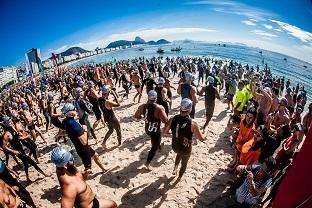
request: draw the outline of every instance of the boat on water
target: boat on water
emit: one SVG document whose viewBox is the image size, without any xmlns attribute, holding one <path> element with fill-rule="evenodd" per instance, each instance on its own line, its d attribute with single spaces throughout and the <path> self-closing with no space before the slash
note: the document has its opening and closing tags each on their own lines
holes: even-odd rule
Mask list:
<svg viewBox="0 0 312 208">
<path fill-rule="evenodd" d="M 144 51 L 144 48 L 140 48 L 137 50 L 141 51 Z"/>
<path fill-rule="evenodd" d="M 287 61 L 287 58 L 282 59 L 285 61 Z"/>
<path fill-rule="evenodd" d="M 182 48 L 180 47 L 175 47 L 177 48 L 172 48 L 171 51 L 175 51 L 178 52 L 182 50 Z"/>
<path fill-rule="evenodd" d="M 305 65 L 302 66 L 305 68 L 307 68 L 307 66 Z"/>
<path fill-rule="evenodd" d="M 261 54 L 264 52 L 260 51 L 258 52 Z"/>
<path fill-rule="evenodd" d="M 157 48 L 159 49 L 155 52 L 160 53 L 164 53 L 164 49 L 160 48 Z"/>
</svg>

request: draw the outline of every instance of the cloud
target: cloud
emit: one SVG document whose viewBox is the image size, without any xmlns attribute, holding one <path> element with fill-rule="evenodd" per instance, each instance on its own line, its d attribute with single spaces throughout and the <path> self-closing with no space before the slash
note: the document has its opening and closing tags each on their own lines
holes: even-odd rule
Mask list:
<svg viewBox="0 0 312 208">
<path fill-rule="evenodd" d="M 282 30 L 277 28 L 274 28 L 276 29 L 272 29 L 278 32 L 282 32 Z"/>
<path fill-rule="evenodd" d="M 204 1 L 198 1 L 190 2 L 186 2 L 185 5 L 217 5 L 232 6 L 237 4 L 234 2 L 229 1 L 215 0 L 208 0 Z"/>
<path fill-rule="evenodd" d="M 258 25 L 252 21 L 248 20 L 242 20 L 244 21 L 240 21 L 243 23 L 250 26 L 253 26 Z"/>
<path fill-rule="evenodd" d="M 197 33 L 206 32 L 217 32 L 216 30 L 204 28 L 162 28 L 158 29 L 152 29 L 140 30 L 136 30 L 131 32 L 115 34 L 110 35 L 108 38 L 113 40 L 124 39 L 132 40 L 133 39 L 137 36 L 147 39 L 159 38 L 170 35 L 181 34 Z"/>
<path fill-rule="evenodd" d="M 258 35 L 266 37 L 278 37 L 278 36 L 274 34 L 268 33 L 262 30 L 252 30 L 251 32 L 257 35 Z"/>
<path fill-rule="evenodd" d="M 281 29 L 285 31 L 290 35 L 297 38 L 303 42 L 305 43 L 312 42 L 312 33 L 306 31 L 299 28 L 299 27 L 292 25 L 289 24 L 281 21 L 270 19 L 268 19 L 272 22 L 276 23 Z"/>
<path fill-rule="evenodd" d="M 263 25 L 266 29 L 270 29 L 271 30 L 273 28 L 272 25 L 267 24 L 263 24 Z"/>
</svg>

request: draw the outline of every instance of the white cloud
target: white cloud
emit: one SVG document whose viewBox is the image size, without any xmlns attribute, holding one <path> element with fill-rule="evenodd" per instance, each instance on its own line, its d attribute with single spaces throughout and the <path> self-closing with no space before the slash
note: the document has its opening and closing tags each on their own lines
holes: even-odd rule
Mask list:
<svg viewBox="0 0 312 208">
<path fill-rule="evenodd" d="M 184 4 L 189 5 L 220 5 L 229 6 L 234 5 L 237 3 L 229 1 L 215 0 L 203 0 L 205 1 L 201 1 L 187 2 Z"/>
<path fill-rule="evenodd" d="M 263 26 L 267 29 L 272 29 L 273 28 L 272 25 L 267 24 L 263 24 Z"/>
<path fill-rule="evenodd" d="M 258 25 L 252 21 L 248 20 L 242 20 L 244 21 L 240 21 L 243 23 L 250 26 L 253 26 Z"/>
<path fill-rule="evenodd" d="M 288 33 L 288 34 L 297 38 L 303 42 L 305 43 L 310 42 L 312 42 L 312 33 L 309 32 L 301 29 L 299 27 L 283 22 L 271 19 L 270 20 L 270 21 L 276 23 L 280 28 Z"/>
<path fill-rule="evenodd" d="M 154 29 L 138 30 L 130 32 L 117 34 L 113 34 L 108 37 L 108 39 L 114 40 L 123 39 L 131 40 L 135 38 L 137 36 L 139 36 L 146 39 L 160 38 L 166 36 L 178 34 L 188 34 L 192 33 L 211 32 L 216 32 L 216 30 L 209 29 L 205 28 L 162 28 L 160 29 Z"/>
<path fill-rule="evenodd" d="M 278 37 L 278 36 L 274 34 L 268 33 L 262 30 L 252 30 L 251 32 L 257 35 L 258 35 L 266 37 Z"/>
<path fill-rule="evenodd" d="M 278 32 L 282 32 L 282 30 L 277 28 L 274 28 L 276 29 L 272 29 Z"/>
</svg>

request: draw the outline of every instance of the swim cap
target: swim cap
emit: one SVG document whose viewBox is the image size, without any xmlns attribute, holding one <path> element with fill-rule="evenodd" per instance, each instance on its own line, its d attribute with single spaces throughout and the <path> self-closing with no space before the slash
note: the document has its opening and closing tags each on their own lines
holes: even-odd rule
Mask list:
<svg viewBox="0 0 312 208">
<path fill-rule="evenodd" d="M 52 100 L 54 96 L 52 92 L 51 92 L 49 93 L 48 94 L 48 99 L 51 100 Z"/>
<path fill-rule="evenodd" d="M 82 88 L 78 87 L 75 89 L 75 93 L 78 95 L 80 95 L 82 91 Z"/>
<path fill-rule="evenodd" d="M 28 104 L 24 102 L 23 102 L 21 107 L 23 108 L 21 109 L 27 109 L 28 108 Z"/>
<path fill-rule="evenodd" d="M 10 122 L 11 118 L 9 116 L 5 115 L 2 117 L 3 124 L 4 123 L 6 125 L 8 125 Z"/>
<path fill-rule="evenodd" d="M 18 108 L 18 104 L 16 102 L 12 102 L 12 108 L 18 109 L 16 108 Z"/>
<path fill-rule="evenodd" d="M 78 81 L 78 86 L 81 87 L 83 86 L 84 82 L 81 80 Z"/>
<path fill-rule="evenodd" d="M 193 78 L 192 74 L 188 72 L 186 73 L 185 74 L 185 80 L 187 81 L 191 81 Z"/>
<path fill-rule="evenodd" d="M 192 101 L 188 98 L 184 98 L 181 102 L 180 106 L 180 110 L 184 112 L 186 111 L 190 111 L 192 108 Z"/>
<path fill-rule="evenodd" d="M 42 92 L 41 95 L 43 97 L 47 96 L 46 95 L 45 92 Z"/>
<path fill-rule="evenodd" d="M 153 90 L 150 90 L 148 93 L 148 100 L 152 101 L 156 101 L 157 99 L 157 92 Z"/>
<path fill-rule="evenodd" d="M 74 105 L 70 103 L 66 103 L 62 109 L 62 111 L 67 117 L 67 113 L 71 111 L 74 111 L 75 110 L 75 106 Z"/>
<path fill-rule="evenodd" d="M 51 160 L 56 166 L 57 167 L 64 167 L 69 162 L 74 160 L 74 158 L 72 154 L 67 150 L 65 148 L 61 147 L 58 146 L 53 149 L 51 155 Z"/>
<path fill-rule="evenodd" d="M 134 74 L 138 74 L 138 70 L 134 70 L 133 73 Z"/>
<path fill-rule="evenodd" d="M 214 77 L 210 76 L 209 75 L 207 79 L 208 83 L 209 83 L 213 84 L 215 79 Z"/>
<path fill-rule="evenodd" d="M 151 73 L 147 71 L 145 74 L 145 79 L 150 77 L 151 75 Z"/>
<path fill-rule="evenodd" d="M 101 88 L 103 94 L 107 94 L 111 91 L 110 90 L 109 86 L 105 85 Z"/>
<path fill-rule="evenodd" d="M 166 82 L 165 81 L 163 77 L 159 77 L 157 83 L 158 85 L 162 85 Z"/>
<path fill-rule="evenodd" d="M 93 81 L 88 81 L 87 83 L 88 87 L 90 87 L 94 85 Z"/>
<path fill-rule="evenodd" d="M 0 174 L 2 174 L 4 172 L 5 168 L 6 165 L 5 165 L 4 161 L 0 159 Z"/>
<path fill-rule="evenodd" d="M 281 104 L 285 106 L 286 108 L 288 106 L 288 102 L 286 98 L 281 98 L 281 101 L 280 99 L 279 104 Z"/>
</svg>

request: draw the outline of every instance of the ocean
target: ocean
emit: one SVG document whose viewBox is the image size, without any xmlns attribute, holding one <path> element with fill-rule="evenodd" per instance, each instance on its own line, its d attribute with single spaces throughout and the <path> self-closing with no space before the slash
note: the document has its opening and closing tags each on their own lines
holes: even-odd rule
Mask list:
<svg viewBox="0 0 312 208">
<path fill-rule="evenodd" d="M 254 66 L 259 65 L 260 69 L 264 68 L 266 63 L 274 75 L 281 76 L 285 76 L 285 80 L 290 79 L 291 87 L 297 84 L 303 85 L 307 93 L 308 100 L 312 102 L 312 85 L 310 84 L 312 81 L 312 64 L 300 60 L 286 55 L 262 49 L 250 47 L 244 45 L 222 44 L 218 44 L 197 42 L 176 42 L 174 43 L 159 46 L 142 46 L 143 51 L 139 51 L 139 47 L 124 49 L 86 58 L 78 61 L 73 64 L 74 65 L 88 64 L 105 63 L 111 62 L 115 60 L 125 60 L 143 56 L 147 58 L 162 56 L 164 57 L 191 56 L 195 56 L 199 57 L 203 56 L 224 59 L 230 59 L 245 65 Z M 179 52 L 172 52 L 171 48 L 180 46 L 183 49 Z M 156 52 L 159 47 L 164 48 L 164 54 L 159 54 Z"/>
</svg>

